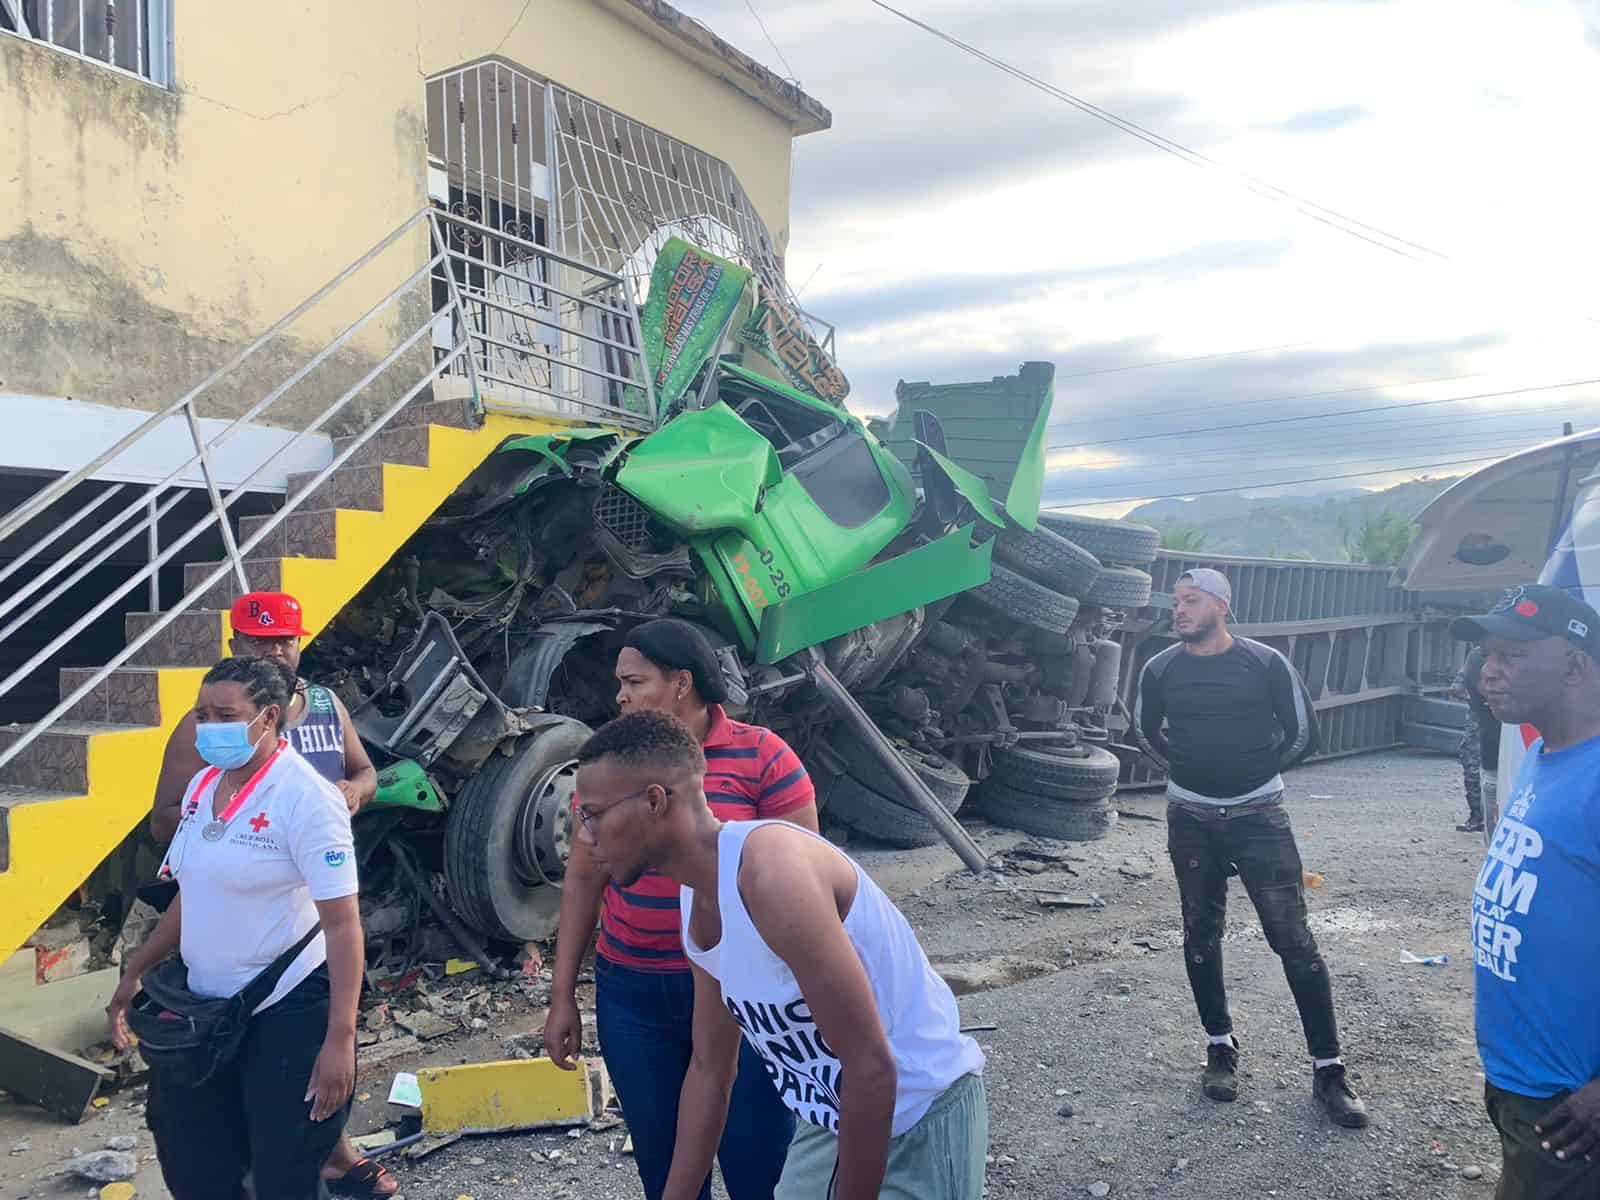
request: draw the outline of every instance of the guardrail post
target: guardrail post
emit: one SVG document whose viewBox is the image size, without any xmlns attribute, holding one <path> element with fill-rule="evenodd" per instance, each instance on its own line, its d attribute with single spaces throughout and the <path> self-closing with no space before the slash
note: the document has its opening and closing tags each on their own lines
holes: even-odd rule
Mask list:
<svg viewBox="0 0 1600 1200">
<path fill-rule="evenodd" d="M 156 489 L 152 488 L 147 498 L 147 517 L 149 524 L 147 539 L 148 559 L 153 564 L 159 556 L 159 514 Z M 159 571 L 152 573 L 149 582 L 149 603 L 151 612 L 161 611 L 160 596 Z"/>
</svg>

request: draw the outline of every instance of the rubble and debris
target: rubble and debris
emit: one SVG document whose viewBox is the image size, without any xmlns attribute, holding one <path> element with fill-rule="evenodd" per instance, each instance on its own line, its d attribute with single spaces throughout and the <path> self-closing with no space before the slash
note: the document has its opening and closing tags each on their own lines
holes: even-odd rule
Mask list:
<svg viewBox="0 0 1600 1200">
<path fill-rule="evenodd" d="M 409 1072 L 398 1072 L 394 1078 L 387 1098 L 388 1103 L 416 1108 L 422 1108 L 422 1096 L 417 1075 Z"/>
<path fill-rule="evenodd" d="M 445 964 L 445 972 L 447 976 L 454 976 L 477 970 L 481 964 L 476 962 L 468 961 L 458 958 L 449 958 Z"/>
<path fill-rule="evenodd" d="M 1043 908 L 1087 908 L 1096 909 L 1106 907 L 1106 901 L 1096 893 L 1092 893 L 1087 896 L 1058 893 L 1038 895 L 1037 902 Z"/>
<path fill-rule="evenodd" d="M 1400 952 L 1402 962 L 1409 964 L 1436 966 L 1444 966 L 1449 964 L 1449 956 L 1445 953 L 1423 956 L 1417 956 L 1402 948 Z"/>
<path fill-rule="evenodd" d="M 110 1150 L 101 1150 L 74 1157 L 65 1166 L 66 1171 L 92 1182 L 106 1184 L 131 1179 L 139 1169 L 137 1157 L 132 1153 Z"/>
<path fill-rule="evenodd" d="M 360 1153 L 366 1154 L 381 1147 L 390 1146 L 398 1139 L 393 1129 L 384 1129 L 375 1132 L 350 1138 L 352 1146 Z"/>
<path fill-rule="evenodd" d="M 104 1185 L 98 1192 L 96 1200 L 135 1200 L 136 1192 L 134 1185 L 130 1183 L 120 1181 Z"/>
<path fill-rule="evenodd" d="M 393 1013 L 395 1023 L 421 1041 L 429 1041 L 447 1034 L 457 1032 L 460 1027 L 458 1022 L 446 1019 L 428 1010 Z"/>
<path fill-rule="evenodd" d="M 107 1140 L 105 1148 L 112 1151 L 126 1152 L 135 1150 L 138 1145 L 138 1138 L 134 1135 L 116 1135 Z"/>
</svg>

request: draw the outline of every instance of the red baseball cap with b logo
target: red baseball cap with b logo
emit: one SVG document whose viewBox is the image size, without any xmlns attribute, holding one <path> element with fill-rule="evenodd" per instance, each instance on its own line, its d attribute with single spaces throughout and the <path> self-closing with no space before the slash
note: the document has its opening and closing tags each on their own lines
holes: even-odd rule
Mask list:
<svg viewBox="0 0 1600 1200">
<path fill-rule="evenodd" d="M 289 594 L 278 592 L 251 592 L 240 597 L 234 604 L 230 613 L 230 623 L 234 633 L 254 637 L 304 637 L 302 609 L 298 600 Z"/>
</svg>

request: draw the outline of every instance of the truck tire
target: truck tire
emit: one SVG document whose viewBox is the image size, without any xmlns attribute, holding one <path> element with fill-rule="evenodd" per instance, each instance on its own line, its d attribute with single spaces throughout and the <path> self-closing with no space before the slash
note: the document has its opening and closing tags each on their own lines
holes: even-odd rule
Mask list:
<svg viewBox="0 0 1600 1200">
<path fill-rule="evenodd" d="M 1068 539 L 1095 556 L 1103 565 L 1147 566 L 1154 561 L 1160 542 L 1160 532 L 1152 527 L 1138 523 L 1062 513 L 1040 513 L 1040 524 Z"/>
<path fill-rule="evenodd" d="M 1119 609 L 1138 609 L 1148 604 L 1152 589 L 1152 578 L 1146 571 L 1135 567 L 1112 566 L 1103 568 L 1094 585 L 1084 599 L 1084 603 Z"/>
<path fill-rule="evenodd" d="M 971 781 L 960 767 L 938 754 L 896 745 L 900 757 L 927 786 L 942 806 L 953 814 L 959 811 L 970 789 Z M 902 798 L 899 789 L 883 770 L 863 741 L 851 735 L 839 739 L 837 747 L 847 766 L 848 773 L 860 781 L 866 781 L 866 786 L 905 807 L 915 810 L 915 804 L 908 798 Z"/>
<path fill-rule="evenodd" d="M 1103 839 L 1116 824 L 1117 813 L 1107 800 L 1075 801 L 1046 797 L 1017 790 L 992 780 L 985 782 L 978 794 L 980 812 L 994 824 L 1039 836 L 1069 841 L 1089 841 Z"/>
<path fill-rule="evenodd" d="M 994 779 L 1015 790 L 1071 800 L 1090 801 L 1107 798 L 1115 791 L 1121 767 L 1120 760 L 1111 752 L 1098 746 L 1082 745 L 1066 750 L 1031 749 L 1018 745 L 994 752 Z"/>
<path fill-rule="evenodd" d="M 941 840 L 939 833 L 928 819 L 917 812 L 878 793 L 849 775 L 838 777 L 829 797 L 829 816 L 866 836 L 893 846 L 905 848 L 916 848 L 934 845 Z"/>
<path fill-rule="evenodd" d="M 1069 630 L 1078 611 L 1079 601 L 1076 597 L 1064 595 L 1026 577 L 1001 564 L 994 563 L 991 581 L 971 590 L 970 594 L 988 607 L 1024 625 L 1064 634 Z"/>
<path fill-rule="evenodd" d="M 449 806 L 444 843 L 444 870 L 450 906 L 467 924 L 489 937 L 518 942 L 549 938 L 559 922 L 561 891 L 540 881 L 558 879 L 562 868 L 541 858 L 552 843 L 560 844 L 546 827 L 562 806 L 570 806 L 572 779 L 577 753 L 592 731 L 579 721 L 554 717 L 517 742 L 513 755 L 495 754 L 462 788 Z"/>
<path fill-rule="evenodd" d="M 1089 590 L 1102 569 L 1099 560 L 1066 538 L 1046 528 L 1041 527 L 1031 534 L 1019 529 L 1007 529 L 995 542 L 994 557 L 1017 571 L 1066 594 L 1082 598 Z"/>
</svg>

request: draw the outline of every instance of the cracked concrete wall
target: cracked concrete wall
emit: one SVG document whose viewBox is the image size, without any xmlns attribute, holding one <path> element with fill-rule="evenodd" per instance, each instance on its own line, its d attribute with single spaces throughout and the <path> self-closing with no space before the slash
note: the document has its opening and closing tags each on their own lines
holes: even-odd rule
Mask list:
<svg viewBox="0 0 1600 1200">
<path fill-rule="evenodd" d="M 149 410 L 174 400 L 426 203 L 425 78 L 493 55 L 578 91 L 730 162 L 772 232 L 780 253 L 787 244 L 791 127 L 779 116 L 592 0 L 477 0 L 472 6 L 385 0 L 289 0 L 275 5 L 176 6 L 174 88 L 162 89 L 21 39 L 0 35 L 0 194 L 0 390 L 65 396 Z M 234 415 L 285 378 L 340 329 L 427 260 L 426 235 L 405 237 L 207 398 L 202 415 Z M 367 328 L 270 411 L 274 424 L 300 425 L 427 319 L 428 296 L 422 288 Z M 426 337 L 419 353 L 389 372 L 344 427 L 362 420 L 428 361 Z"/>
</svg>

